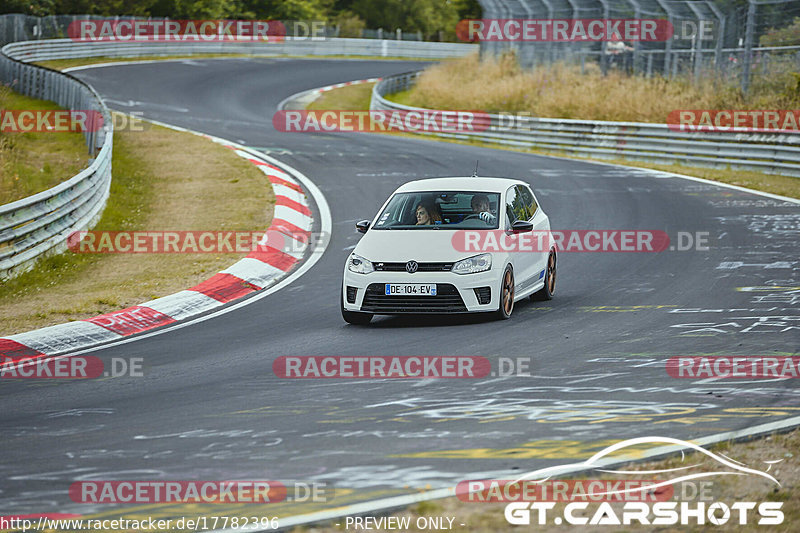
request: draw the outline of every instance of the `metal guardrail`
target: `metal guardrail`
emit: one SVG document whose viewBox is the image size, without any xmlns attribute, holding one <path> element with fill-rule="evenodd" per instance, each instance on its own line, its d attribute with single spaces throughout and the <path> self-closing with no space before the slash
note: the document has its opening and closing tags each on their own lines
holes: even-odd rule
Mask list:
<svg viewBox="0 0 800 533">
<path fill-rule="evenodd" d="M 335 38 L 318 40 L 287 37 L 284 41 L 268 42 L 132 42 L 79 42 L 68 39 L 56 39 L 40 41 L 26 41 L 9 44 L 4 48 L 9 54 L 23 62 L 41 61 L 55 59 L 98 57 L 143 57 L 173 55 L 216 54 L 286 55 L 332 56 L 336 55 L 438 59 L 464 56 L 479 49 L 473 44 L 343 38 Z"/>
<path fill-rule="evenodd" d="M 509 126 L 509 116 L 494 114 L 476 117 L 473 123 L 477 131 L 461 133 L 421 132 L 438 136 L 466 139 L 476 139 L 499 144 L 537 148 L 599 158 L 621 158 L 663 163 L 684 163 L 699 166 L 726 167 L 761 171 L 766 173 L 800 177 L 800 133 L 771 134 L 750 132 L 683 132 L 671 130 L 666 124 L 555 119 L 519 116 L 515 118 L 513 126 Z M 383 78 L 373 89 L 370 109 L 386 111 L 400 110 L 421 112 L 426 110 L 396 103 L 386 99 L 386 95 L 408 89 L 415 83 L 421 71 L 417 71 Z"/>
<path fill-rule="evenodd" d="M 17 92 L 30 97 L 52 101 L 69 110 L 92 110 L 102 113 L 103 124 L 101 129 L 91 128 L 84 133 L 89 152 L 93 157 L 88 167 L 75 176 L 50 189 L 0 207 L 0 279 L 6 279 L 25 271 L 44 254 L 63 250 L 70 233 L 88 228 L 100 217 L 108 196 L 111 180 L 111 165 L 113 138 L 113 127 L 110 113 L 97 93 L 88 85 L 72 76 L 38 66 L 30 65 L 13 58 L 13 53 L 7 45 L 0 52 L 0 80 Z"/>
</svg>

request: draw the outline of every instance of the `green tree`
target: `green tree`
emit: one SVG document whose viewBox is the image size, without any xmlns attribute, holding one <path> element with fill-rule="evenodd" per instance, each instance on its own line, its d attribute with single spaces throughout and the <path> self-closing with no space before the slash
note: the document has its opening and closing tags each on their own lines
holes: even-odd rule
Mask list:
<svg viewBox="0 0 800 533">
<path fill-rule="evenodd" d="M 760 46 L 787 46 L 800 45 L 800 17 L 796 17 L 790 25 L 778 29 L 774 28 L 770 28 L 765 34 L 760 37 Z"/>
<path fill-rule="evenodd" d="M 356 14 L 346 10 L 340 12 L 334 17 L 332 21 L 339 29 L 339 37 L 346 38 L 358 38 L 362 36 L 362 32 L 366 27 L 366 22 Z"/>
<path fill-rule="evenodd" d="M 54 13 L 55 4 L 55 0 L 5 0 L 0 6 L 0 13 L 16 13 L 37 16 L 42 16 Z"/>
<path fill-rule="evenodd" d="M 244 5 L 247 10 L 253 13 L 256 18 L 261 19 L 300 20 L 327 20 L 331 12 L 333 4 L 333 0 L 244 0 Z"/>
<path fill-rule="evenodd" d="M 445 0 L 353 0 L 348 8 L 365 20 L 367 27 L 372 28 L 381 28 L 391 31 L 400 28 L 407 32 L 421 31 L 427 38 L 433 36 L 440 31 L 452 33 L 459 19 L 458 7 L 462 3 Z M 337 7 L 345 6 L 341 2 Z"/>
<path fill-rule="evenodd" d="M 242 0 L 157 0 L 150 9 L 150 15 L 157 17 L 167 17 L 175 19 L 199 19 L 252 18 L 253 14 L 247 10 Z"/>
<path fill-rule="evenodd" d="M 141 16 L 145 16 L 149 15 L 149 10 L 156 0 L 54 0 L 54 11 L 46 14 L 85 14 L 107 16 L 124 15 Z"/>
</svg>

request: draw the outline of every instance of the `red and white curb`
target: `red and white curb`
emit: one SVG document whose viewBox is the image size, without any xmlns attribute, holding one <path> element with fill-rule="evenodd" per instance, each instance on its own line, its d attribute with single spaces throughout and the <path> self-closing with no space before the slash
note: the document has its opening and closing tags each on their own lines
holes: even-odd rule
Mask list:
<svg viewBox="0 0 800 533">
<path fill-rule="evenodd" d="M 301 106 L 296 109 L 304 109 L 318 98 L 324 93 L 336 89 L 349 86 L 367 83 L 377 83 L 383 79 L 380 77 L 365 79 L 355 80 L 303 91 L 289 96 L 280 102 L 277 107 L 278 110 L 285 110 L 290 102 Z"/>
<path fill-rule="evenodd" d="M 373 78 L 358 80 L 350 81 L 342 83 L 327 86 L 320 88 L 315 89 L 311 91 L 311 94 L 320 94 L 332 90 L 348 86 L 366 83 L 375 83 L 379 82 L 383 78 L 377 77 L 379 78 Z"/>
<path fill-rule="evenodd" d="M 0 356 L 7 358 L 51 356 L 116 340 L 177 322 L 203 313 L 273 285 L 290 271 L 303 257 L 308 245 L 313 219 L 307 198 L 299 181 L 292 176 L 289 169 L 280 168 L 275 160 L 263 156 L 237 143 L 165 124 L 153 122 L 166 127 L 199 135 L 228 148 L 257 166 L 271 182 L 275 196 L 275 208 L 272 222 L 258 248 L 236 263 L 194 287 L 121 310 L 78 321 L 61 324 L 0 338 Z M 280 249 L 272 246 L 281 242 L 285 245 Z"/>
</svg>

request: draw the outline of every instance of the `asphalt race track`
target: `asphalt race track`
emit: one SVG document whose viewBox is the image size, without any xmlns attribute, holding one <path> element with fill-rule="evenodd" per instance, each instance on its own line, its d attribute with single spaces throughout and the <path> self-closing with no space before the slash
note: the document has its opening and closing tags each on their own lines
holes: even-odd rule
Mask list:
<svg viewBox="0 0 800 533">
<path fill-rule="evenodd" d="M 652 435 L 689 439 L 800 415 L 800 391 L 795 380 L 675 380 L 666 373 L 663 360 L 674 355 L 797 355 L 800 336 L 800 249 L 800 206 L 711 184 L 616 167 L 404 137 L 364 134 L 288 134 L 275 131 L 270 123 L 277 104 L 292 93 L 334 83 L 414 70 L 420 62 L 283 59 L 226 59 L 126 65 L 78 71 L 74 74 L 92 84 L 115 110 L 144 112 L 145 117 L 223 137 L 262 150 L 303 172 L 323 190 L 333 214 L 333 237 L 320 262 L 286 289 L 208 321 L 93 352 L 100 357 L 144 357 L 146 377 L 44 383 L 4 382 L 0 423 L 5 442 L 0 466 L 5 482 L 0 498 L 2 514 L 61 512 L 119 515 L 120 508 L 73 503 L 66 492 L 73 481 L 97 479 L 265 479 L 327 482 L 339 491 L 330 506 L 447 485 L 500 471 L 525 470 L 584 459 L 606 445 L 625 438 Z M 519 178 L 531 183 L 555 229 L 645 229 L 666 231 L 674 243 L 679 232 L 707 232 L 709 249 L 652 253 L 561 253 L 556 296 L 551 302 L 519 302 L 509 322 L 484 318 L 376 318 L 369 327 L 346 326 L 339 313 L 339 294 L 344 260 L 359 238 L 354 221 L 373 217 L 381 203 L 399 183 L 426 176 L 470 175 L 478 158 L 482 174 Z M 286 380 L 273 375 L 272 360 L 286 355 L 464 355 L 531 358 L 530 375 L 463 380 Z M 185 515 L 187 510 L 161 506 L 161 515 Z M 309 510 L 286 505 L 284 515 Z"/>
</svg>

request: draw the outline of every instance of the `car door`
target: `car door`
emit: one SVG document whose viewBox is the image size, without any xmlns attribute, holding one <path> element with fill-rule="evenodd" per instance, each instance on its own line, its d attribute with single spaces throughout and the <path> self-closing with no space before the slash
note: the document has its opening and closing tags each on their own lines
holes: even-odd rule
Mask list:
<svg viewBox="0 0 800 533">
<path fill-rule="evenodd" d="M 539 272 L 539 258 L 540 254 L 538 251 L 536 233 L 531 233 L 520 236 L 523 240 L 521 247 L 521 259 L 523 266 L 524 281 L 521 287 L 524 290 L 529 288 L 538 281 Z M 520 206 L 519 212 L 527 217 L 526 220 L 534 224 L 534 230 L 538 229 L 537 224 L 536 216 L 538 208 L 533 195 L 529 188 L 523 184 L 515 186 L 517 196 Z"/>
<path fill-rule="evenodd" d="M 518 185 L 518 192 L 522 197 L 525 204 L 531 216 L 530 220 L 533 224 L 534 233 L 533 244 L 533 251 L 528 259 L 531 266 L 531 285 L 544 278 L 549 248 L 549 234 L 544 234 L 549 230 L 549 222 L 548 218 L 542 209 L 538 205 L 535 196 L 530 188 L 525 185 Z"/>
<path fill-rule="evenodd" d="M 506 241 L 514 245 L 509 247 L 514 251 L 510 251 L 511 259 L 514 265 L 514 272 L 516 292 L 520 293 L 530 287 L 532 281 L 534 261 L 530 252 L 524 251 L 520 245 L 520 239 L 530 239 L 530 234 L 524 237 L 520 234 L 511 234 L 511 227 L 514 222 L 520 220 L 530 220 L 531 216 L 525 199 L 518 186 L 512 186 L 507 191 L 505 196 L 506 224 Z"/>
</svg>

